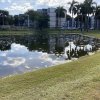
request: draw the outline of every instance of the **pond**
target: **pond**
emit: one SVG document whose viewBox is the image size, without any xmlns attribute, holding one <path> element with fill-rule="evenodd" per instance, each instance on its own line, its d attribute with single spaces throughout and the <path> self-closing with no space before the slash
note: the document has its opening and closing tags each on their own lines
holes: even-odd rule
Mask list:
<svg viewBox="0 0 100 100">
<path fill-rule="evenodd" d="M 43 40 L 38 41 L 32 38 L 28 37 L 17 37 L 19 36 L 13 37 L 8 36 L 6 37 L 7 36 L 2 36 L 0 40 L 0 77 L 3 77 L 11 75 L 20 74 L 25 72 L 32 71 L 45 67 L 47 67 L 55 65 L 60 63 L 64 63 L 65 59 L 64 60 L 63 56 L 57 57 L 53 52 L 51 55 L 50 51 L 50 47 L 47 40 L 45 39 L 41 39 Z"/>
<path fill-rule="evenodd" d="M 41 39 L 34 36 L 22 36 L 24 37 L 16 36 L 17 37 L 13 36 L 9 37 L 10 36 L 2 36 L 4 37 L 0 37 L 0 77 L 4 77 L 13 75 L 17 74 L 26 73 L 24 72 L 34 71 L 38 69 L 52 66 L 64 63 L 66 62 L 65 58 L 64 53 L 65 44 L 63 44 L 63 39 L 58 40 L 57 38 L 47 38 Z"/>
<path fill-rule="evenodd" d="M 0 76 L 7 76 L 9 75 L 21 73 L 29 71 L 38 69 L 44 67 L 52 66 L 58 64 L 58 63 L 62 63 L 64 62 L 64 58 L 62 57 L 58 57 L 54 55 L 56 54 L 48 54 L 47 52 L 37 51 L 38 50 L 33 51 L 29 51 L 27 47 L 26 46 L 14 43 L 11 44 L 11 49 L 9 50 L 4 51 L 0 51 Z"/>
</svg>

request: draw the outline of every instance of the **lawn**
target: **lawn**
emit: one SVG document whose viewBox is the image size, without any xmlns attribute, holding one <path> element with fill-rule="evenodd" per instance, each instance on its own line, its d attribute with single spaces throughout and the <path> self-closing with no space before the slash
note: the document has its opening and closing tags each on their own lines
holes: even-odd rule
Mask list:
<svg viewBox="0 0 100 100">
<path fill-rule="evenodd" d="M 0 35 L 29 35 L 33 33 L 31 30 L 20 30 L 16 31 L 0 31 Z"/>
<path fill-rule="evenodd" d="M 27 29 L 25 30 L 6 30 L 0 31 L 0 35 L 28 35 L 37 33 L 38 35 L 37 31 L 38 33 L 38 30 L 31 29 Z M 81 30 L 65 30 L 51 29 L 45 29 L 47 30 L 43 30 L 43 32 L 41 31 L 43 34 L 45 32 L 51 34 L 56 34 L 65 33 L 66 34 L 71 33 L 75 33 L 82 34 L 80 31 Z M 100 31 L 98 30 L 89 30 L 89 32 L 84 31 L 83 34 L 83 35 L 93 36 L 99 38 L 100 38 Z"/>
<path fill-rule="evenodd" d="M 11 77 L 2 79 L 0 79 L 0 100 L 100 100 L 100 52 L 95 52 L 97 53 L 91 56 L 86 56 L 79 59 L 79 60 L 53 67 L 42 69 L 37 71 Z"/>
<path fill-rule="evenodd" d="M 87 32 L 88 31 L 83 31 L 82 34 L 80 30 L 62 30 L 54 29 L 50 29 L 48 30 L 50 34 L 55 34 L 66 33 L 64 34 L 72 33 L 76 33 L 90 36 L 93 36 L 97 38 L 100 38 L 100 30 L 90 30 Z"/>
<path fill-rule="evenodd" d="M 96 37 L 96 38 L 100 38 L 100 30 L 92 30 L 88 32 L 84 32 L 83 34 Z"/>
</svg>

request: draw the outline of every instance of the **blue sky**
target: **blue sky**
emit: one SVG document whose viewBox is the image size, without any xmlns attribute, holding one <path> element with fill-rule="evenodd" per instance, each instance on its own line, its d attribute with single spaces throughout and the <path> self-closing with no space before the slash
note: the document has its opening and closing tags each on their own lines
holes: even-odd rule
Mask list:
<svg viewBox="0 0 100 100">
<path fill-rule="evenodd" d="M 51 7 L 55 7 L 61 5 L 59 6 L 64 6 L 67 10 L 68 7 L 67 2 L 72 1 L 70 0 L 0 0 L 0 9 L 8 10 L 10 13 L 11 15 L 12 13 L 12 15 L 26 12 L 28 9 L 35 9 L 36 10 L 37 9 Z M 100 4 L 100 0 L 93 0 L 97 2 L 97 4 Z M 79 2 L 85 1 L 83 0 L 76 0 Z"/>
</svg>

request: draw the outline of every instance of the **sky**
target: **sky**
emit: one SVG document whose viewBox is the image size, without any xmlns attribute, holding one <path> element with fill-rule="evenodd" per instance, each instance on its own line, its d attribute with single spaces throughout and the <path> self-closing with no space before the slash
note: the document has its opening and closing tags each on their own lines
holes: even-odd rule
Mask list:
<svg viewBox="0 0 100 100">
<path fill-rule="evenodd" d="M 38 9 L 51 7 L 64 6 L 64 8 L 68 9 L 69 5 L 68 7 L 67 2 L 72 1 L 70 0 L 0 0 L 0 9 L 6 10 L 9 11 L 10 14 L 13 15 L 18 14 L 22 14 L 28 10 L 29 9 L 34 9 L 34 10 Z M 98 5 L 100 5 L 100 0 L 95 0 L 93 1 L 97 2 Z M 85 0 L 76 0 L 79 2 L 83 2 Z"/>
</svg>

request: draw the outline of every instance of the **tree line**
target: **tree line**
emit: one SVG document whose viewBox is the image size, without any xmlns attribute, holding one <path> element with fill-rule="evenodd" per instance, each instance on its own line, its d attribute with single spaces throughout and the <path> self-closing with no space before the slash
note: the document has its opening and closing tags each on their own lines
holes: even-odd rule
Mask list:
<svg viewBox="0 0 100 100">
<path fill-rule="evenodd" d="M 47 14 L 41 13 L 32 9 L 29 10 L 23 14 L 15 15 L 14 16 L 9 14 L 9 12 L 5 10 L 0 10 L 0 25 L 3 26 L 8 26 L 6 25 L 15 26 L 24 26 L 28 27 L 41 28 L 39 29 L 44 28 L 48 28 L 48 26 L 49 16 Z M 29 22 L 29 27 L 28 25 Z"/>
<path fill-rule="evenodd" d="M 97 22 L 100 21 L 100 5 L 99 5 L 95 2 L 92 0 L 85 0 L 84 2 L 80 3 L 74 0 L 71 1 L 73 2 L 70 2 L 66 3 L 70 6 L 68 10 L 68 11 L 62 7 L 58 6 L 60 7 L 57 7 L 56 12 L 57 12 L 57 16 L 59 17 L 63 17 L 63 16 L 65 12 L 68 12 L 73 16 L 71 17 L 72 21 L 72 28 L 73 26 L 73 22 L 74 16 L 76 16 L 75 19 L 76 21 L 80 21 L 81 23 L 81 29 L 87 30 L 88 32 L 89 26 L 90 17 L 91 15 L 94 16 L 95 21 L 94 24 L 94 29 L 98 28 L 97 27 Z M 99 28 L 100 30 L 100 25 Z M 60 15 L 59 13 L 60 11 Z"/>
<path fill-rule="evenodd" d="M 73 20 L 75 15 L 76 15 L 75 19 L 76 21 L 80 21 L 81 23 L 81 29 L 87 30 L 88 32 L 89 26 L 89 21 L 90 15 L 93 15 L 95 20 L 94 26 L 95 30 L 97 27 L 97 23 L 99 19 L 100 21 L 100 5 L 96 5 L 98 4 L 92 0 L 85 0 L 84 2 L 80 3 L 74 0 L 71 1 L 73 2 L 69 2 L 66 4 L 70 5 L 69 9 L 67 10 L 63 8 L 65 7 L 60 6 L 56 8 L 55 13 L 56 11 L 56 16 L 57 18 L 61 18 L 65 17 L 66 14 L 66 18 L 67 20 L 71 19 L 72 23 L 72 28 L 73 26 Z M 4 10 L 0 10 L 0 25 L 10 25 L 19 26 L 23 26 L 23 24 L 27 26 L 28 26 L 28 23 L 32 24 L 30 26 L 34 27 L 35 28 L 48 28 L 49 26 L 49 16 L 45 13 L 41 13 L 32 9 L 30 10 L 29 10 L 23 14 L 15 15 L 14 16 L 10 15 L 9 16 L 9 12 Z M 69 12 L 73 15 L 72 16 L 68 15 L 67 12 Z"/>
</svg>

